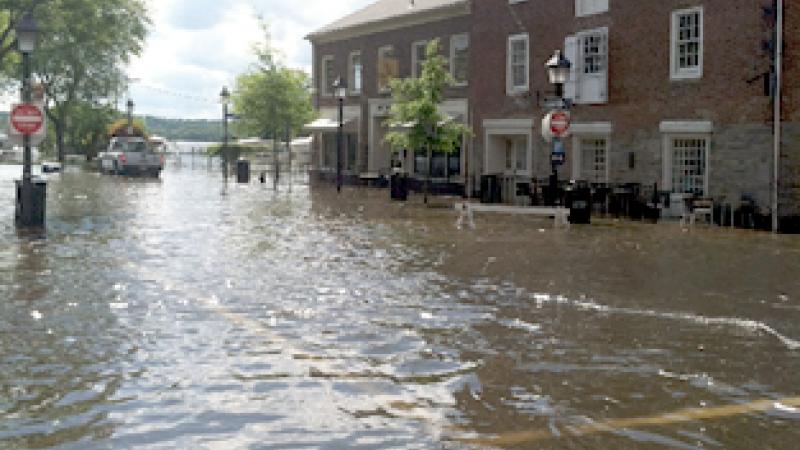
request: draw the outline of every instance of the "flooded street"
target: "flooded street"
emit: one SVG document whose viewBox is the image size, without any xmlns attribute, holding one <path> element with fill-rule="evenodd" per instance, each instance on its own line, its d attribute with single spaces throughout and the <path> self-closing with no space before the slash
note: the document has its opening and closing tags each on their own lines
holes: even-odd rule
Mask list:
<svg viewBox="0 0 800 450">
<path fill-rule="evenodd" d="M 13 225 L 13 181 L 21 172 L 20 167 L 0 166 L 0 448 L 362 449 L 511 448 L 534 449 L 790 449 L 800 437 L 800 238 L 702 227 L 684 233 L 677 224 L 653 225 L 609 221 L 558 231 L 547 220 L 477 215 L 477 230 L 457 230 L 455 212 L 416 203 L 389 203 L 387 191 L 346 189 L 340 197 L 331 188 L 298 184 L 274 194 L 271 183 L 222 187 L 221 174 L 202 165 L 171 165 L 158 180 L 118 178 L 74 170 L 50 178 L 46 237 L 18 236 Z"/>
</svg>

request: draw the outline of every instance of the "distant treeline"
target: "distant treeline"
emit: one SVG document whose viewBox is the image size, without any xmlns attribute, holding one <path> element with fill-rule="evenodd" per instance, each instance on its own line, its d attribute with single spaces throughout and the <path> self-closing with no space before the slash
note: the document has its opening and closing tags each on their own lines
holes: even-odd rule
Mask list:
<svg viewBox="0 0 800 450">
<path fill-rule="evenodd" d="M 179 119 L 168 119 L 151 116 L 136 118 L 145 124 L 148 133 L 152 135 L 156 135 L 165 137 L 170 140 L 176 140 L 200 142 L 214 142 L 221 141 L 222 129 L 221 121 L 217 120 Z M 0 112 L 0 128 L 4 133 L 8 132 L 8 112 Z"/>
<path fill-rule="evenodd" d="M 222 126 L 221 121 L 217 120 L 185 119 L 168 119 L 151 116 L 145 116 L 140 118 L 145 125 L 148 132 L 152 135 L 162 136 L 170 140 L 176 140 L 202 142 L 214 142 L 221 141 L 222 135 Z"/>
</svg>

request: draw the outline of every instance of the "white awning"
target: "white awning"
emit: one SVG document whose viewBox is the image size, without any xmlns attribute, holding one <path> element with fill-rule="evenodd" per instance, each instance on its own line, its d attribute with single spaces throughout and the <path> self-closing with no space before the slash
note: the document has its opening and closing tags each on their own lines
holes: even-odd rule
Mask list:
<svg viewBox="0 0 800 450">
<path fill-rule="evenodd" d="M 310 123 L 306 124 L 303 128 L 308 131 L 329 132 L 335 131 L 338 129 L 339 125 L 338 121 L 326 118 L 319 118 Z M 352 122 L 352 120 L 345 120 L 344 125 L 346 125 Z"/>
</svg>

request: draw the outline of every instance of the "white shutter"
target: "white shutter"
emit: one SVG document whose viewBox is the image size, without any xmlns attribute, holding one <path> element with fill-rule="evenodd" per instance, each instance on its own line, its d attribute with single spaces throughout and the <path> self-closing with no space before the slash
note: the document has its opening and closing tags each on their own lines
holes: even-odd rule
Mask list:
<svg viewBox="0 0 800 450">
<path fill-rule="evenodd" d="M 609 49 L 608 28 L 602 31 L 602 51 L 605 56 L 605 60 L 603 66 L 603 70 L 600 76 L 599 84 L 600 88 L 600 93 L 598 99 L 600 103 L 608 103 L 609 66 L 610 60 Z"/>
<path fill-rule="evenodd" d="M 579 63 L 579 54 L 578 49 L 579 39 L 575 36 L 568 36 L 565 41 L 565 56 L 572 64 L 570 74 L 570 78 L 564 86 L 564 97 L 577 102 L 577 87 L 579 83 L 578 77 L 580 73 L 578 69 Z"/>
</svg>

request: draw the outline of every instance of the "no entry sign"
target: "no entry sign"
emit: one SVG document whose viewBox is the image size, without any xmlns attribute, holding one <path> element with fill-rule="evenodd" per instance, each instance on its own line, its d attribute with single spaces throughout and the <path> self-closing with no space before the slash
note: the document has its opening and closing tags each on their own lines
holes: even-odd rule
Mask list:
<svg viewBox="0 0 800 450">
<path fill-rule="evenodd" d="M 40 107 L 36 105 L 27 103 L 17 105 L 11 110 L 10 117 L 10 121 L 13 128 L 19 133 L 25 136 L 33 135 L 42 129 L 44 121 L 44 115 Z"/>
<path fill-rule="evenodd" d="M 568 112 L 562 111 L 556 111 L 551 114 L 550 123 L 550 127 L 552 132 L 555 137 L 561 137 L 565 135 L 569 129 L 570 125 L 570 117 Z"/>
</svg>

